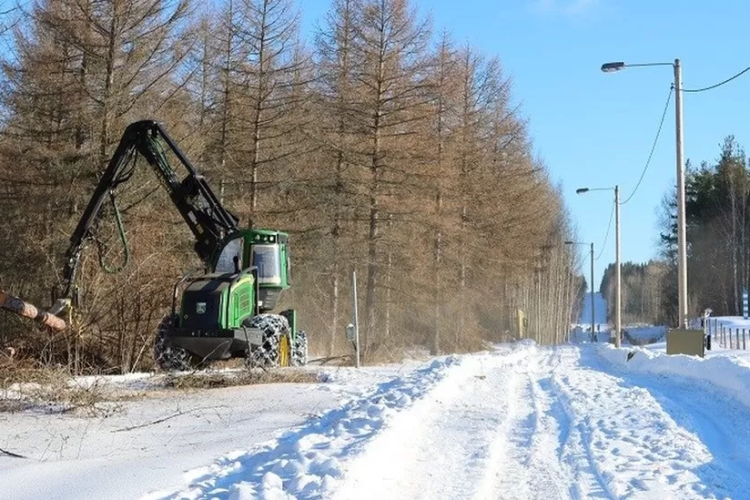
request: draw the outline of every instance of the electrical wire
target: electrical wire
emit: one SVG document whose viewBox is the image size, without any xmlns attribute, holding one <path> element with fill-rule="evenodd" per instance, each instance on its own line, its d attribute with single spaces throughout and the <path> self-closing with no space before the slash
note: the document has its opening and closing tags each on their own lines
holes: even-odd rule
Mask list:
<svg viewBox="0 0 750 500">
<path fill-rule="evenodd" d="M 619 204 L 623 205 L 631 200 L 638 190 L 650 165 L 656 147 L 660 136 L 665 119 L 671 99 L 674 89 L 674 85 L 672 85 L 669 92 L 660 121 L 657 132 L 655 137 L 649 154 L 646 163 L 638 181 L 633 191 L 627 199 Z"/>
<path fill-rule="evenodd" d="M 602 244 L 601 249 L 598 256 L 593 260 L 597 261 L 601 258 L 607 243 L 611 228 L 615 212 L 615 204 L 613 201 L 612 209 L 608 226 L 604 241 Z"/>
<path fill-rule="evenodd" d="M 697 93 L 706 91 L 714 89 L 732 81 L 733 80 L 741 76 L 750 70 L 749 66 L 742 71 L 727 79 L 718 83 L 707 87 L 696 89 L 681 89 L 682 92 L 687 93 Z"/>
</svg>

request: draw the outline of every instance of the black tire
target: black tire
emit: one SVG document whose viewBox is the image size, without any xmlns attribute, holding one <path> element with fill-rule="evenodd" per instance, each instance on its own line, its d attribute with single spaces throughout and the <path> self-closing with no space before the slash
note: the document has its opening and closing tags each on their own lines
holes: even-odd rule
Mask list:
<svg viewBox="0 0 750 500">
<path fill-rule="evenodd" d="M 306 332 L 302 331 L 297 331 L 292 351 L 291 362 L 291 366 L 306 366 L 308 359 L 308 341 Z"/>
<path fill-rule="evenodd" d="M 271 368 L 279 366 L 280 357 L 279 348 L 280 340 L 282 335 L 288 335 L 289 331 L 289 325 L 287 319 L 283 316 L 271 314 L 262 314 L 249 318 L 242 322 L 244 327 L 260 329 L 263 333 L 263 344 L 260 346 L 250 346 L 245 358 L 245 365 L 249 368 Z"/>
<path fill-rule="evenodd" d="M 166 315 L 160 322 L 157 328 L 157 334 L 154 346 L 154 364 L 164 371 L 184 371 L 193 369 L 195 365 L 193 356 L 182 347 L 167 344 L 166 339 L 166 333 L 173 324 L 175 320 L 174 315 Z"/>
</svg>

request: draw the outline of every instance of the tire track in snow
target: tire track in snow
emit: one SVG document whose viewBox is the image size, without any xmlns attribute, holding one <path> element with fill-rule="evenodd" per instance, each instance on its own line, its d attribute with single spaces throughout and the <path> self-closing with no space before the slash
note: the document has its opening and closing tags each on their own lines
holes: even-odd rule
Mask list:
<svg viewBox="0 0 750 500">
<path fill-rule="evenodd" d="M 533 411 L 528 402 L 523 400 L 523 396 L 531 397 L 527 380 L 520 380 L 520 366 L 514 374 L 513 383 L 509 388 L 506 402 L 507 412 L 501 424 L 494 429 L 489 444 L 485 469 L 477 491 L 472 498 L 476 500 L 503 498 L 501 492 L 511 490 L 505 483 L 521 483 L 525 486 L 519 492 L 522 497 L 527 497 L 528 483 L 524 477 L 524 464 L 528 462 L 523 452 L 530 444 L 536 423 L 533 419 Z"/>
<path fill-rule="evenodd" d="M 456 377 L 447 376 L 430 394 L 394 418 L 389 427 L 348 465 L 343 483 L 332 498 L 339 499 L 405 499 L 466 498 L 468 494 L 466 477 L 480 477 L 484 470 L 488 455 L 487 443 L 495 430 L 514 417 L 516 409 L 506 403 L 513 400 L 513 391 L 519 380 L 516 366 L 524 363 L 531 350 L 528 346 L 521 346 L 516 350 L 465 357 L 461 368 L 472 368 Z"/>
<path fill-rule="evenodd" d="M 620 377 L 624 385 L 635 390 L 646 390 L 679 425 L 694 433 L 710 451 L 713 459 L 699 472 L 704 484 L 696 487 L 694 491 L 698 496 L 741 498 L 750 497 L 750 455 L 746 450 L 746 444 L 750 439 L 750 410 L 735 399 L 725 396 L 721 390 L 715 391 L 710 385 L 682 377 L 635 372 L 612 364 L 590 353 L 584 353 L 583 363 L 595 369 L 609 372 Z"/>
<path fill-rule="evenodd" d="M 393 424 L 371 443 L 362 455 L 353 461 L 345 472 L 343 482 L 334 499 L 422 499 L 449 498 L 550 500 L 570 498 L 569 487 L 572 477 L 570 471 L 559 461 L 561 426 L 551 409 L 554 403 L 538 379 L 548 376 L 557 360 L 548 350 L 521 347 L 522 355 L 502 353 L 464 358 L 463 367 L 473 366 L 473 371 L 461 381 L 447 377 L 431 394 L 395 418 Z M 459 382 L 462 390 L 449 399 L 439 397 L 440 390 Z"/>
<path fill-rule="evenodd" d="M 614 494 L 610 491 L 591 450 L 590 425 L 582 424 L 577 422 L 578 418 L 571 408 L 569 400 L 561 380 L 567 380 L 566 375 L 552 375 L 541 382 L 547 391 L 549 399 L 554 402 L 551 408 L 552 414 L 556 416 L 561 429 L 559 453 L 558 458 L 566 464 L 575 480 L 569 484 L 569 497 L 577 500 L 609 498 L 616 498 Z M 570 349 L 554 349 L 563 373 L 576 369 L 578 359 Z"/>
<path fill-rule="evenodd" d="M 514 402 L 521 408 L 515 420 L 509 420 L 509 425 L 498 432 L 492 445 L 499 452 L 493 454 L 479 490 L 475 496 L 475 500 L 516 499 L 569 499 L 568 488 L 571 472 L 559 460 L 559 450 L 567 436 L 565 424 L 552 410 L 555 402 L 543 388 L 545 378 L 560 363 L 550 351 L 536 351 L 536 359 L 528 358 L 526 367 L 522 371 L 524 380 L 516 392 Z"/>
<path fill-rule="evenodd" d="M 292 430 L 262 449 L 225 456 L 209 467 L 192 472 L 188 488 L 164 498 L 197 499 L 270 499 L 285 498 L 394 499 L 473 498 L 477 500 L 505 500 L 617 498 L 644 500 L 717 498 L 728 491 L 737 498 L 744 498 L 743 480 L 726 488 L 718 482 L 732 479 L 730 475 L 750 473 L 750 460 L 739 456 L 745 450 L 736 446 L 723 455 L 717 452 L 733 444 L 733 435 L 707 426 L 730 421 L 707 414 L 697 401 L 690 406 L 691 391 L 687 390 L 670 400 L 671 385 L 652 380 L 641 387 L 622 379 L 608 364 L 591 362 L 593 353 L 575 347 L 541 348 L 522 342 L 488 353 L 444 360 L 379 386 L 375 391 L 361 395 L 296 430 Z M 739 438 L 750 438 L 750 422 L 741 431 Z M 733 467 L 730 462 L 736 458 L 745 460 Z M 718 406 L 728 412 L 732 405 Z"/>
<path fill-rule="evenodd" d="M 174 491 L 157 491 L 146 494 L 142 500 L 292 500 L 298 498 L 328 498 L 327 493 L 334 488 L 342 473 L 341 460 L 354 456 L 383 430 L 391 416 L 419 401 L 436 386 L 448 388 L 443 394 L 449 398 L 456 384 L 441 384 L 444 378 L 461 379 L 468 371 L 456 356 L 435 360 L 428 365 L 379 385 L 351 399 L 339 407 L 329 410 L 301 426 L 287 431 L 277 439 L 247 451 L 233 452 L 218 458 L 210 465 L 191 470 L 184 475 L 188 486 Z"/>
<path fill-rule="evenodd" d="M 554 383 L 553 376 L 539 380 L 539 388 L 546 393 L 546 397 L 551 403 L 548 411 L 557 422 L 559 433 L 559 444 L 557 450 L 557 458 L 568 471 L 568 497 L 577 500 L 612 498 L 605 485 L 588 448 L 588 443 L 582 431 L 581 426 L 574 426 L 572 416 L 569 409 L 564 405 L 565 397 Z"/>
<path fill-rule="evenodd" d="M 581 449 L 602 487 L 604 497 L 613 498 L 650 499 L 654 498 L 665 499 L 717 498 L 713 484 L 705 484 L 703 471 L 712 458 L 705 444 L 693 433 L 675 421 L 673 417 L 648 390 L 625 383 L 604 366 L 583 362 L 580 358 L 585 349 L 565 347 L 558 349 L 574 360 L 570 368 L 553 377 L 553 384 L 561 394 L 561 402 L 571 421 L 574 434 L 580 433 Z M 580 495 L 589 499 L 593 494 L 583 490 Z M 579 481 L 579 485 L 585 487 L 585 482 Z"/>
</svg>

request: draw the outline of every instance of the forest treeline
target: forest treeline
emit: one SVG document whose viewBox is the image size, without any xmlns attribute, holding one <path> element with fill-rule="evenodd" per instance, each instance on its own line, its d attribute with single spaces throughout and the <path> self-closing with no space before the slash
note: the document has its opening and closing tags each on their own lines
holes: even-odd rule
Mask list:
<svg viewBox="0 0 750 500">
<path fill-rule="evenodd" d="M 745 152 L 734 136 L 729 135 L 721 144 L 717 159 L 710 161 L 702 161 L 697 168 L 688 163 L 686 173 L 686 214 L 688 246 L 688 283 L 690 316 L 697 317 L 710 307 L 714 315 L 742 315 L 742 291 L 750 286 L 750 170 Z M 671 193 L 664 198 L 662 214 L 662 245 L 664 254 L 672 264 L 670 272 L 675 273 L 676 253 L 676 195 Z M 668 280 L 664 295 L 668 298 L 665 314 L 670 318 L 676 317 L 676 273 Z"/>
<path fill-rule="evenodd" d="M 467 350 L 516 335 L 516 310 L 523 309 L 528 320 L 527 335 L 545 344 L 561 341 L 581 291 L 574 249 L 563 244 L 573 231 L 559 192 L 532 151 L 525 120 L 514 104 L 511 81 L 496 57 L 490 57 L 438 30 L 406 0 L 334 0 L 313 35 L 300 32 L 299 6 L 290 0 L 226 0 L 206 6 L 186 0 L 39 0 L 23 8 L 6 2 L 0 100 L 0 287 L 45 306 L 60 275 L 68 239 L 126 125 L 142 118 L 161 122 L 241 223 L 289 231 L 292 251 L 292 285 L 281 306 L 297 308 L 313 352 L 325 356 L 349 352 L 343 329 L 351 316 L 351 272 L 358 271 L 362 338 L 368 360 L 394 357 L 415 346 L 435 353 Z M 115 274 L 124 257 L 111 207 L 105 207 L 94 241 L 85 250 L 78 279 L 83 298 L 73 330 L 55 335 L 7 314 L 0 314 L 0 347 L 10 347 L 30 362 L 62 364 L 77 372 L 122 372 L 150 368 L 155 326 L 168 309 L 174 280 L 199 262 L 192 252 L 192 237 L 149 168 L 138 168 L 129 182 L 118 188 L 118 199 L 131 249 L 131 263 Z"/>
<path fill-rule="evenodd" d="M 734 136 L 727 136 L 720 146 L 718 157 L 713 161 L 703 161 L 696 167 L 688 162 L 686 166 L 686 223 L 688 246 L 688 293 L 689 316 L 695 318 L 703 314 L 706 309 L 711 309 L 714 315 L 742 315 L 742 291 L 750 288 L 750 169 L 745 152 Z M 632 322 L 677 325 L 677 255 L 676 190 L 665 195 L 661 206 L 660 229 L 660 258 L 644 264 L 624 263 L 622 267 L 622 310 L 624 323 Z M 615 266 L 611 263 L 606 270 L 599 289 L 608 301 L 608 318 L 614 318 Z"/>
<path fill-rule="evenodd" d="M 666 282 L 669 271 L 669 265 L 665 260 L 655 259 L 644 264 L 629 262 L 622 263 L 621 270 L 621 281 L 622 285 L 621 308 L 623 324 L 669 324 L 665 312 L 666 304 L 664 294 L 670 284 Z M 610 263 L 604 272 L 600 286 L 600 292 L 607 302 L 607 317 L 610 322 L 614 322 L 616 302 L 616 264 Z"/>
</svg>

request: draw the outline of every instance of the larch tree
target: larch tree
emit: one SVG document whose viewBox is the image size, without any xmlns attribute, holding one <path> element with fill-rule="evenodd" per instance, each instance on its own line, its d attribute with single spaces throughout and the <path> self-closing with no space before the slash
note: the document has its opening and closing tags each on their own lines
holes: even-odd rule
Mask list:
<svg viewBox="0 0 750 500">
<path fill-rule="evenodd" d="M 137 0 L 116 0 L 105 2 L 86 0 L 39 1 L 24 17 L 22 24 L 16 29 L 15 58 L 4 61 L 3 70 L 7 85 L 4 97 L 8 114 L 6 123 L 5 162 L 16 151 L 28 151 L 14 168 L 28 172 L 48 181 L 48 185 L 34 192 L 47 200 L 47 209 L 29 212 L 37 221 L 18 226 L 46 227 L 51 241 L 41 249 L 35 245 L 26 249 L 38 253 L 37 272 L 44 275 L 46 284 L 62 268 L 60 256 L 67 245 L 63 236 L 75 224 L 124 125 L 136 118 L 150 116 L 174 96 L 174 72 L 184 57 L 179 40 L 188 11 L 185 1 Z M 84 331 L 92 333 L 87 338 L 113 346 L 111 353 L 125 368 L 137 362 L 137 351 L 128 337 L 140 328 L 139 321 L 147 316 L 136 319 L 132 310 L 116 324 L 119 333 L 110 327 L 114 324 L 107 312 L 135 289 L 107 283 L 83 260 L 81 274 L 86 282 L 87 308 L 81 310 L 83 327 L 68 339 L 68 358 L 78 372 L 82 365 Z M 146 287 L 129 297 L 131 304 L 150 299 Z M 133 193 L 139 198 L 153 189 L 144 183 L 134 186 Z M 136 275 L 146 269 L 132 270 L 131 283 L 135 287 Z M 106 240 L 107 230 L 103 226 L 101 234 Z M 37 214 L 48 214 L 40 219 Z"/>
<path fill-rule="evenodd" d="M 328 186 L 325 195 L 330 204 L 329 229 L 322 233 L 330 238 L 330 250 L 327 267 L 330 283 L 330 303 L 325 306 L 330 312 L 328 354 L 332 355 L 336 347 L 336 339 L 339 333 L 342 310 L 342 295 L 344 275 L 354 264 L 350 255 L 348 259 L 340 259 L 347 245 L 345 235 L 346 229 L 354 220 L 350 209 L 352 189 L 347 183 L 347 170 L 352 168 L 353 144 L 349 139 L 357 125 L 352 115 L 353 91 L 355 76 L 354 41 L 355 27 L 362 12 L 361 0 L 335 0 L 327 16 L 325 26 L 316 33 L 316 44 L 319 72 L 317 87 L 320 101 L 319 111 L 324 120 L 321 130 L 321 137 L 326 155 L 323 160 L 326 165 L 325 171 L 330 173 Z M 320 214 L 329 214 L 326 210 Z M 350 237 L 349 245 L 353 244 Z"/>
<path fill-rule="evenodd" d="M 430 132 L 435 141 L 436 147 L 433 152 L 433 163 L 430 168 L 430 176 L 434 185 L 434 216 L 432 220 L 432 249 L 433 259 L 432 268 L 434 313 L 433 322 L 433 332 L 430 344 L 430 352 L 436 356 L 441 351 L 441 341 L 445 312 L 443 295 L 447 292 L 444 282 L 444 255 L 445 224 L 450 218 L 446 217 L 444 203 L 445 192 L 456 186 L 453 182 L 456 177 L 446 158 L 446 149 L 455 121 L 456 99 L 460 85 L 455 77 L 459 62 L 456 50 L 447 33 L 443 33 L 436 51 L 431 78 L 434 95 L 433 106 L 433 118 Z"/>
<path fill-rule="evenodd" d="M 295 94 L 294 87 L 303 83 L 296 79 L 305 60 L 295 57 L 298 45 L 298 15 L 292 0 L 232 0 L 236 2 L 237 16 L 234 26 L 238 40 L 246 51 L 235 70 L 241 86 L 238 101 L 240 108 L 239 114 L 235 117 L 240 127 L 241 142 L 248 145 L 238 151 L 244 156 L 247 170 L 249 198 L 249 216 L 254 219 L 262 207 L 273 206 L 273 196 L 264 205 L 259 203 L 261 193 L 264 189 L 272 195 L 280 182 L 277 173 L 278 166 L 300 151 L 295 148 L 296 137 L 286 123 L 285 116 L 294 107 L 289 96 Z"/>
<path fill-rule="evenodd" d="M 367 202 L 365 310 L 363 343 L 366 351 L 375 340 L 381 324 L 378 319 L 378 295 L 386 291 L 382 280 L 388 270 L 389 255 L 382 240 L 396 209 L 396 202 L 409 198 L 398 197 L 399 187 L 403 186 L 405 167 L 399 161 L 408 146 L 407 136 L 417 120 L 426 119 L 426 114 L 418 115 L 424 103 L 424 89 L 426 84 L 428 56 L 427 50 L 430 33 L 428 20 L 419 21 L 408 0 L 370 0 L 363 2 L 353 38 L 354 66 L 354 99 L 351 107 L 359 123 L 357 140 L 361 146 L 355 161 L 369 173 L 361 178 Z M 381 313 L 385 316 L 386 309 L 382 308 Z"/>
</svg>

